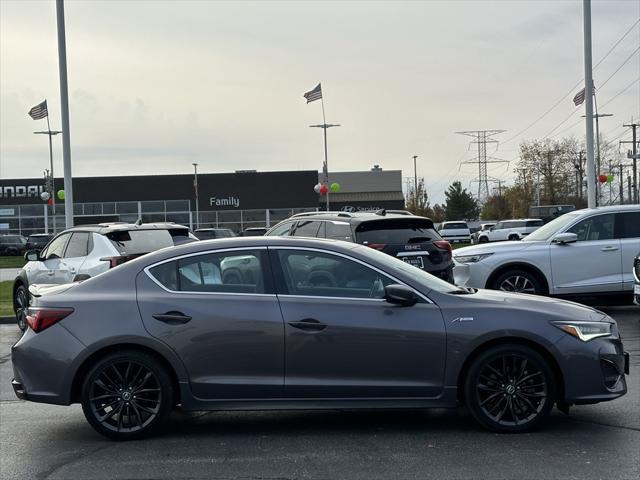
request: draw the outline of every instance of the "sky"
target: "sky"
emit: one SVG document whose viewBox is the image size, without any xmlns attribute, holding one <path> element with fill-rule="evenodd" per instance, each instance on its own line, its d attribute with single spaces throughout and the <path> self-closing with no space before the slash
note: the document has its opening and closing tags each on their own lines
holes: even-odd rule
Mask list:
<svg viewBox="0 0 640 480">
<path fill-rule="evenodd" d="M 203 174 L 247 169 L 270 170 L 322 169 L 322 130 L 307 126 L 323 122 L 320 101 L 306 104 L 302 94 L 322 82 L 327 122 L 342 125 L 328 131 L 329 171 L 367 170 L 377 163 L 384 169 L 402 169 L 405 177 L 413 176 L 413 155 L 418 155 L 418 176 L 423 176 L 433 204 L 442 201 L 444 188 L 456 179 L 475 192 L 478 165 L 462 163 L 475 157 L 475 147 L 458 130 L 503 129 L 489 149 L 491 156 L 512 162 L 489 165 L 489 176 L 502 180 L 512 179 L 520 141 L 554 135 L 584 136 L 583 107 L 575 108 L 571 100 L 584 76 L 582 1 L 258 1 L 65 1 L 70 111 L 71 156 L 73 176 L 191 173 L 195 161 Z M 46 97 L 53 129 L 60 129 L 60 113 L 55 1 L 0 0 L 0 178 L 40 177 L 49 164 L 47 138 L 32 131 L 46 129 L 46 120 L 33 121 L 26 112 Z M 593 56 L 594 76 L 601 112 L 615 115 L 601 120 L 601 132 L 612 141 L 630 138 L 622 124 L 640 117 L 640 0 L 592 1 Z M 54 138 L 55 175 L 62 175 L 61 136 Z"/>
</svg>

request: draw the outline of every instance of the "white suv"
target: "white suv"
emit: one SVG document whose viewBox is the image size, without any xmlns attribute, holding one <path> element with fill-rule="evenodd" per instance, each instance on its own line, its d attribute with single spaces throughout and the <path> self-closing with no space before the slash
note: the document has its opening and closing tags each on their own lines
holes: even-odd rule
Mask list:
<svg viewBox="0 0 640 480">
<path fill-rule="evenodd" d="M 601 295 L 622 294 L 632 296 L 634 280 L 630 267 L 640 248 L 640 205 L 627 205 L 587 209 L 571 212 L 555 219 L 520 241 L 482 244 L 454 250 L 455 267 L 454 272 L 456 284 L 479 288 L 487 288 L 524 293 L 579 297 Z"/>
<path fill-rule="evenodd" d="M 485 243 L 490 242 L 512 240 L 520 240 L 543 225 L 543 220 L 539 219 L 520 219 L 518 220 L 509 220 L 501 221 L 489 229 L 478 232 L 476 243 Z"/>
<path fill-rule="evenodd" d="M 460 241 L 465 242 L 470 242 L 471 238 L 471 233 L 469 228 L 466 222 L 462 221 L 450 221 L 442 223 L 439 229 L 439 233 L 442 238 L 450 242 Z"/>
</svg>

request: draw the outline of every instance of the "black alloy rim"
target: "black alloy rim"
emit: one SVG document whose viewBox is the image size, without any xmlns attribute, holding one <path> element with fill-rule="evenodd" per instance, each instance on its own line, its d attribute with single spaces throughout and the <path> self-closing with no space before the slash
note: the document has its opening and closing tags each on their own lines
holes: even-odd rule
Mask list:
<svg viewBox="0 0 640 480">
<path fill-rule="evenodd" d="M 110 430 L 117 432 L 133 432 L 141 430 L 154 420 L 159 413 L 162 400 L 162 394 L 160 385 L 154 373 L 144 365 L 133 361 L 120 361 L 107 364 L 99 371 L 90 387 L 89 397 L 92 413 L 100 424 Z"/>
<path fill-rule="evenodd" d="M 16 316 L 17 323 L 20 329 L 23 330 L 26 328 L 26 320 L 28 305 L 28 301 L 27 294 L 24 288 L 18 288 L 15 298 Z"/>
<path fill-rule="evenodd" d="M 476 398 L 479 406 L 485 415 L 498 424 L 505 426 L 518 426 L 526 424 L 535 419 L 545 406 L 548 400 L 548 388 L 545 374 L 530 358 L 517 354 L 510 354 L 501 356 L 486 363 L 481 368 L 476 385 Z"/>
</svg>

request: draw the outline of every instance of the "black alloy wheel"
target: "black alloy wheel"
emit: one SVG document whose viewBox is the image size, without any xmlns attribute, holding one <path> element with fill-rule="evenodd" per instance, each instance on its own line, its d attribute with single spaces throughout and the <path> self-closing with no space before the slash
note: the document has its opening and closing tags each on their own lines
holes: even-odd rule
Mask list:
<svg viewBox="0 0 640 480">
<path fill-rule="evenodd" d="M 24 285 L 19 285 L 16 289 L 14 295 L 14 307 L 16 322 L 18 326 L 21 331 L 25 331 L 27 327 L 27 314 L 29 303 L 29 295 L 28 291 Z"/>
<path fill-rule="evenodd" d="M 492 348 L 476 359 L 469 372 L 465 386 L 465 397 L 467 405 L 475 419 L 484 426 L 497 432 L 512 433 L 530 430 L 543 420 L 553 406 L 555 393 L 553 374 L 546 362 L 538 353 L 527 347 L 519 345 L 506 345 Z"/>
<path fill-rule="evenodd" d="M 82 390 L 82 405 L 84 414 L 91 425 L 100 433 L 112 439 L 123 440 L 138 438 L 148 435 L 167 417 L 172 407 L 172 388 L 170 378 L 162 365 L 152 357 L 140 352 L 131 351 L 126 353 L 112 354 L 102 359 L 91 369 L 84 382 Z"/>
</svg>

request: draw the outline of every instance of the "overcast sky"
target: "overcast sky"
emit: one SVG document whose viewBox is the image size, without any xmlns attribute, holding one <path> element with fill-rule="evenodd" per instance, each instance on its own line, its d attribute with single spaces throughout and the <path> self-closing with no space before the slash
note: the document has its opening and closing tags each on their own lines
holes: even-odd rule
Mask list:
<svg viewBox="0 0 640 480">
<path fill-rule="evenodd" d="M 508 131 L 496 137 L 504 142 L 493 155 L 508 160 L 516 159 L 519 140 L 543 137 L 559 126 L 553 133 L 583 135 L 584 122 L 563 131 L 580 120 L 581 108 L 560 125 L 575 110 L 571 100 L 583 75 L 582 1 L 423 1 L 401 2 L 344 1 L 228 2 L 206 1 L 65 1 L 73 174 L 77 176 L 189 173 L 197 161 L 201 172 L 227 172 L 239 169 L 277 170 L 322 168 L 322 132 L 307 125 L 323 122 L 320 101 L 307 105 L 301 95 L 322 81 L 328 123 L 343 124 L 329 131 L 329 168 L 336 171 L 369 169 L 374 163 L 412 176 L 412 155 L 418 155 L 418 176 L 425 176 L 432 201 L 441 201 L 444 188 L 456 177 L 475 191 L 476 166 L 458 164 L 475 156 L 466 138 L 453 133 L 460 130 L 503 129 Z M 46 97 L 53 128 L 60 128 L 55 2 L 0 0 L 0 178 L 40 177 L 49 160 L 46 137 L 31 134 L 46 127 L 46 121 L 32 121 L 26 112 Z M 601 131 L 616 142 L 624 132 L 621 124 L 640 117 L 640 55 L 640 23 L 636 25 L 593 73 L 602 110 L 615 115 L 601 121 Z M 640 17 L 640 0 L 593 1 L 593 56 L 595 65 Z M 62 175 L 61 137 L 54 139 L 55 174 Z M 504 180 L 512 177 L 506 163 L 490 167 L 490 175 Z M 565 95 L 565 99 L 533 127 L 516 136 Z"/>
</svg>

